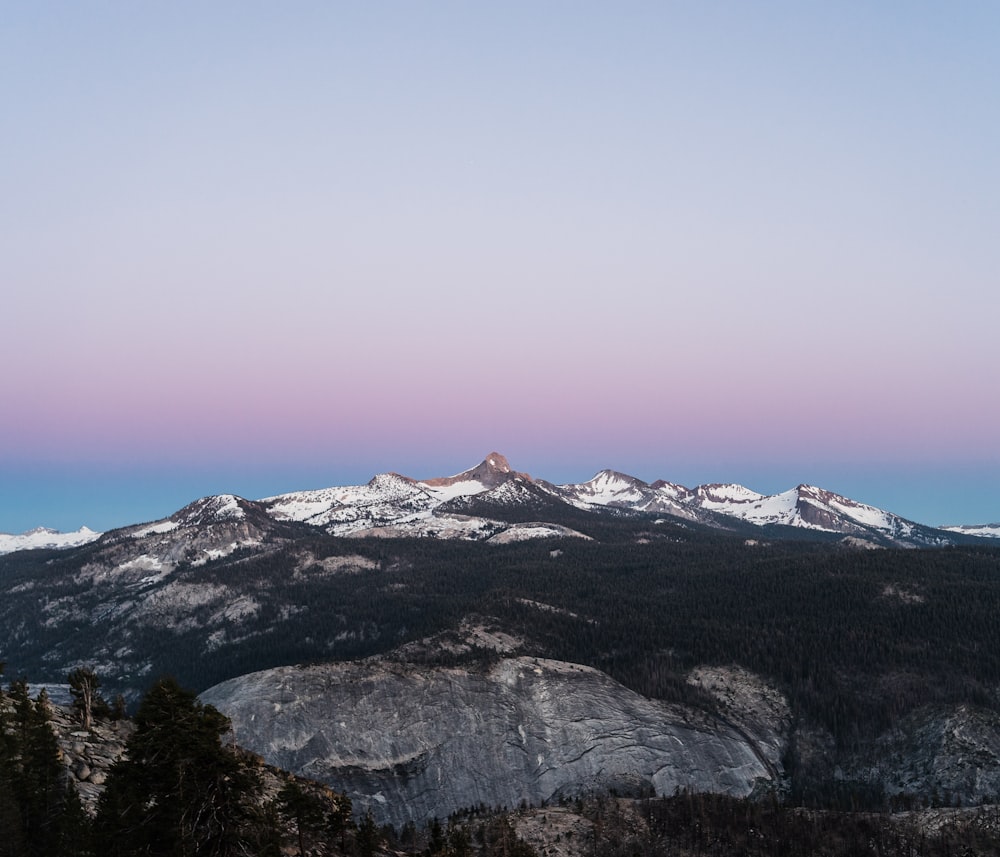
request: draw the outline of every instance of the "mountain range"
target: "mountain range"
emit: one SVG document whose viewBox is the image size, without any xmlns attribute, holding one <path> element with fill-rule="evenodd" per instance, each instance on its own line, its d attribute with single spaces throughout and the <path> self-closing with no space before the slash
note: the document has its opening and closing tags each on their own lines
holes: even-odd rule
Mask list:
<svg viewBox="0 0 1000 857">
<path fill-rule="evenodd" d="M 264 533 L 288 523 L 305 524 L 335 536 L 452 538 L 498 542 L 580 534 L 564 523 L 574 517 L 570 510 L 587 513 L 646 514 L 718 528 L 760 530 L 770 538 L 780 537 L 779 528 L 790 528 L 851 540 L 860 546 L 944 546 L 979 538 L 1000 537 L 1000 525 L 932 528 L 815 486 L 802 484 L 778 494 L 764 495 L 737 484 L 706 484 L 691 488 L 661 480 L 650 483 L 614 470 L 603 470 L 584 483 L 557 485 L 514 470 L 504 456 L 494 451 L 476 466 L 453 476 L 420 480 L 394 473 L 377 474 L 366 484 L 287 493 L 254 501 L 228 494 L 202 498 L 165 519 L 109 532 L 108 539 L 150 540 L 163 546 L 194 529 L 220 523 L 234 529 L 232 542 L 206 544 L 192 561 L 206 561 L 240 548 L 258 545 Z M 66 534 L 42 528 L 20 535 L 0 534 L 0 554 L 30 548 L 76 547 L 105 537 L 86 528 Z"/>
<path fill-rule="evenodd" d="M 240 743 L 270 760 L 349 791 L 356 805 L 393 824 L 443 816 L 472 803 L 534 803 L 605 790 L 666 793 L 683 786 L 745 796 L 759 787 L 836 801 L 847 775 L 852 794 L 932 800 L 945 793 L 967 804 L 991 799 L 1000 790 L 1000 673 L 995 617 L 1000 607 L 1000 553 L 995 540 L 925 526 L 817 487 L 803 485 L 769 497 L 737 485 L 682 486 L 604 470 L 584 483 L 558 485 L 516 470 L 495 452 L 462 474 L 430 479 L 379 473 L 368 484 L 289 493 L 254 501 L 229 494 L 201 498 L 163 519 L 77 537 L 85 543 L 60 548 L 48 532 L 48 549 L 11 551 L 0 558 L 0 655 L 9 675 L 58 684 L 77 666 L 92 668 L 107 689 L 134 701 L 157 676 L 173 675 L 232 717 Z M 519 766 L 482 767 L 500 751 L 516 756 Z"/>
</svg>

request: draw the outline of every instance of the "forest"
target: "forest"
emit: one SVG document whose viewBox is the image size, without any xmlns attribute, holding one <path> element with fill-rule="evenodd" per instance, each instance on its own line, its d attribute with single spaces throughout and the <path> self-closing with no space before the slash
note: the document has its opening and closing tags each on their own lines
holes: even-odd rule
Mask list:
<svg viewBox="0 0 1000 857">
<path fill-rule="evenodd" d="M 193 604 L 182 622 L 168 629 L 131 618 L 125 608 L 102 612 L 96 601 L 99 585 L 76 574 L 88 553 L 0 557 L 0 584 L 6 592 L 0 653 L 12 675 L 59 682 L 72 666 L 94 662 L 96 650 L 137 652 L 149 665 L 140 676 L 116 655 L 103 673 L 106 687 L 133 700 L 159 675 L 172 675 L 196 692 L 233 676 L 278 665 L 366 657 L 459 625 L 464 617 L 479 616 L 524 638 L 525 652 L 594 666 L 648 697 L 692 701 L 684 675 L 697 664 L 737 664 L 774 682 L 788 697 L 796 714 L 822 724 L 844 748 L 880 733 L 919 704 L 967 702 L 995 709 L 1000 672 L 1000 549 L 989 547 L 862 550 L 783 531 L 767 541 L 637 517 L 582 517 L 559 522 L 593 535 L 594 541 L 566 538 L 499 545 L 429 539 L 345 539 L 316 534 L 264 551 L 239 553 L 201 567 L 178 566 L 171 580 L 215 586 L 237 598 L 250 596 L 259 608 L 251 615 L 212 626 L 209 608 Z M 47 602 L 73 602 L 84 617 L 60 626 L 46 611 Z M 356 566 L 342 573 L 327 573 L 322 566 L 333 556 Z M 118 597 L 126 606 L 137 598 L 127 588 Z"/>
<path fill-rule="evenodd" d="M 969 704 L 988 711 L 1000 711 L 1000 550 L 987 546 L 870 550 L 789 532 L 725 533 L 636 515 L 558 520 L 591 536 L 499 545 L 427 539 L 346 539 L 311 533 L 264 551 L 244 551 L 202 566 L 178 566 L 171 579 L 217 585 L 237 598 L 249 594 L 260 609 L 226 628 L 222 643 L 209 643 L 213 628 L 203 607 L 192 606 L 190 622 L 169 630 L 104 613 L 67 631 L 48 622 L 37 586 L 44 585 L 45 599 L 66 599 L 87 608 L 98 587 L 78 577 L 88 551 L 0 557 L 0 583 L 8 593 L 29 592 L 21 601 L 9 600 L 6 638 L 0 653 L 11 679 L 4 701 L 0 819 L 13 831 L 2 853 L 71 853 L 66 842 L 97 842 L 102 826 L 81 815 L 68 792 L 59 789 L 42 728 L 46 700 L 30 699 L 23 680 L 65 682 L 69 666 L 88 662 L 88 651 L 128 646 L 149 660 L 148 673 L 109 670 L 101 675 L 109 698 L 122 694 L 115 717 L 129 710 L 139 724 L 150 695 L 166 675 L 206 724 L 206 748 L 220 741 L 224 725 L 200 707 L 194 694 L 224 679 L 277 665 L 351 659 L 388 654 L 403 644 L 456 628 L 469 616 L 521 639 L 521 652 L 595 666 L 642 695 L 699 706 L 712 705 L 685 677 L 697 665 L 739 665 L 763 677 L 787 695 L 795 722 L 814 724 L 831 735 L 838 754 L 858 752 L 921 706 Z M 638 853 L 680 853 L 683 825 L 711 825 L 714 839 L 690 832 L 692 853 L 855 853 L 756 847 L 739 832 L 747 818 L 754 830 L 798 828 L 801 842 L 827 821 L 804 822 L 802 812 L 904 809 L 881 793 L 817 780 L 797 766 L 793 747 L 785 761 L 791 784 L 776 806 L 713 798 L 694 803 L 668 796 L 628 812 L 644 838 Z M 275 819 L 282 817 L 276 791 L 268 799 L 234 767 L 221 779 L 255 796 L 236 827 L 246 824 L 262 837 L 261 806 Z M 429 831 L 380 831 L 381 847 L 430 849 Z M 903 853 L 909 834 L 889 825 L 880 854 Z M 354 826 L 344 840 L 348 854 L 370 843 Z M 480 854 L 490 835 L 467 829 L 471 849 Z M 872 839 L 860 816 L 852 813 L 850 826 Z M 36 833 L 49 811 L 64 819 Z M 629 853 L 608 840 L 599 853 Z M 99 853 L 148 853 L 132 849 L 116 852 L 105 842 Z M 444 829 L 440 848 L 457 848 Z M 49 842 L 49 851 L 32 852 L 33 842 Z M 590 802 L 579 809 L 588 818 L 598 810 Z M 253 851 L 216 853 L 267 853 L 256 839 Z M 296 830 L 287 818 L 275 829 Z M 105 805 L 118 793 L 111 781 Z M 134 782 L 124 792 L 142 791 Z"/>
<path fill-rule="evenodd" d="M 886 729 L 917 705 L 967 702 L 996 708 L 1000 668 L 1000 550 L 966 547 L 933 550 L 856 550 L 823 543 L 793 542 L 747 545 L 744 540 L 686 534 L 682 540 L 617 525 L 632 537 L 594 543 L 578 540 L 498 546 L 425 540 L 378 542 L 320 539 L 307 547 L 317 561 L 338 553 L 367 557 L 374 567 L 343 575 L 288 574 L 294 558 L 281 552 L 200 569 L 198 578 L 258 592 L 265 606 L 239 640 L 204 657 L 203 639 L 196 630 L 165 637 L 150 631 L 140 645 L 156 654 L 157 667 L 199 690 L 226 678 L 275 665 L 369 656 L 457 625 L 465 617 L 476 614 L 525 639 L 528 653 L 594 666 L 646 696 L 692 702 L 684 674 L 698 664 L 738 664 L 775 682 L 788 696 L 796 713 L 824 725 L 845 749 Z M 298 608 L 291 619 L 281 618 L 290 603 Z"/>
</svg>

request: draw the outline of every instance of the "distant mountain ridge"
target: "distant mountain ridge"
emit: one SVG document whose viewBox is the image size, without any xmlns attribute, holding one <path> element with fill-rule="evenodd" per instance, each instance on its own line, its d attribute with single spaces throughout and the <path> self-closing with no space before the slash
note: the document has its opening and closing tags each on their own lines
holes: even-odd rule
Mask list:
<svg viewBox="0 0 1000 857">
<path fill-rule="evenodd" d="M 1000 781 L 999 665 L 990 648 L 1000 596 L 1000 551 L 983 538 L 923 526 L 815 486 L 802 485 L 770 496 L 724 482 L 688 487 L 607 470 L 582 483 L 557 485 L 517 470 L 494 452 L 477 465 L 453 476 L 419 479 L 388 472 L 365 483 L 250 500 L 229 493 L 201 498 L 159 520 L 122 527 L 65 551 L 21 551 L 0 557 L 0 656 L 11 675 L 57 684 L 81 664 L 100 674 L 104 685 L 134 699 L 155 675 L 169 674 L 225 705 L 249 747 L 351 792 L 353 801 L 396 823 L 445 815 L 470 803 L 545 801 L 594 790 L 671 793 L 680 785 L 746 795 L 762 780 L 780 789 L 800 775 L 804 785 L 872 780 L 888 794 L 953 794 L 966 803 L 992 799 Z M 869 554 L 859 548 L 909 548 Z"/>
<path fill-rule="evenodd" d="M 103 533 L 93 531 L 85 526 L 74 532 L 66 533 L 44 527 L 38 527 L 21 534 L 0 533 L 0 554 L 23 550 L 36 549 L 68 548 L 80 546 L 99 538 Z"/>
<path fill-rule="evenodd" d="M 1000 522 L 996 523 L 981 525 L 968 525 L 948 526 L 941 528 L 947 531 L 987 538 L 1000 538 Z"/>
<path fill-rule="evenodd" d="M 759 527 L 783 526 L 841 535 L 878 545 L 937 546 L 953 543 L 948 532 L 909 521 L 897 515 L 814 486 L 803 485 L 775 495 L 765 495 L 736 484 L 708 484 L 690 488 L 662 480 L 649 483 L 618 471 L 602 470 L 585 483 L 557 485 L 514 470 L 504 455 L 492 451 L 480 464 L 453 476 L 419 480 L 393 474 L 378 475 L 365 486 L 286 494 L 261 500 L 273 518 L 317 524 L 333 535 L 428 535 L 469 538 L 492 538 L 490 527 L 481 523 L 514 506 L 536 508 L 542 516 L 557 502 L 579 510 L 595 512 L 613 510 L 661 515 L 723 528 L 739 521 Z"/>
<path fill-rule="evenodd" d="M 582 534 L 551 518 L 563 518 L 568 507 L 579 512 L 652 514 L 713 527 L 731 528 L 739 524 L 767 530 L 769 537 L 781 537 L 773 529 L 787 527 L 840 536 L 873 546 L 940 547 L 973 538 L 1000 538 L 1000 525 L 933 528 L 818 487 L 802 484 L 778 494 L 764 495 L 738 484 L 711 483 L 690 488 L 660 479 L 651 483 L 613 470 L 602 470 L 587 482 L 558 485 L 515 470 L 504 455 L 493 451 L 475 466 L 455 475 L 421 480 L 391 472 L 378 474 L 365 484 L 286 493 L 254 501 L 228 494 L 203 498 L 162 520 L 112 531 L 107 536 L 117 542 L 124 534 L 133 539 L 156 536 L 161 543 L 170 535 L 215 525 L 241 523 L 239 536 L 219 544 L 205 544 L 203 561 L 262 543 L 263 533 L 290 523 L 314 526 L 333 536 L 457 538 L 488 541 Z M 0 535 L 0 553 L 33 548 L 77 547 L 104 537 L 86 528 L 68 535 L 41 529 L 19 536 Z"/>
</svg>

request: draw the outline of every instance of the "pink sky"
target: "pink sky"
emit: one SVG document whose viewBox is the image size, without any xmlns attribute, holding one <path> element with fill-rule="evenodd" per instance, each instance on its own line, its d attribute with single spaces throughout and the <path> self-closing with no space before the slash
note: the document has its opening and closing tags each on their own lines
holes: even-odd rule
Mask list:
<svg viewBox="0 0 1000 857">
<path fill-rule="evenodd" d="M 1000 125 L 994 110 L 1000 13 L 988 7 L 945 12 L 853 4 L 806 10 L 775 3 L 677 7 L 507 4 L 502 8 L 392 6 L 390 12 L 305 3 L 281 15 L 229 5 L 46 10 L 45 2 L 12 13 L 0 36 L 1 187 L 0 531 L 47 521 L 45 500 L 29 509 L 17 495 L 29 473 L 190 470 L 190 489 L 225 490 L 224 473 L 349 474 L 375 469 L 468 467 L 492 447 L 585 479 L 596 469 L 634 464 L 643 478 L 720 478 L 719 464 L 760 477 L 886 471 L 879 496 L 900 497 L 901 474 L 953 469 L 952 497 L 977 479 L 977 506 L 922 508 L 929 515 L 1000 519 L 1000 506 L 980 485 L 1000 472 L 1000 338 L 996 334 L 1000 261 Z"/>
</svg>

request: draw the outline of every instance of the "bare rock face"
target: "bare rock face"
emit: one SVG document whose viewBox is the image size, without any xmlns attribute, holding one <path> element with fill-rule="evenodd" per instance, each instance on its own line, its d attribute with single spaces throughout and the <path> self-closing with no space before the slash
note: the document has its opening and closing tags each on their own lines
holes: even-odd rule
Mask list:
<svg viewBox="0 0 1000 857">
<path fill-rule="evenodd" d="M 782 759 L 786 750 L 793 723 L 790 707 L 783 694 L 775 687 L 754 674 L 737 666 L 700 666 L 691 671 L 687 679 L 689 683 L 702 689 L 716 701 L 719 718 L 733 727 L 753 744 L 775 779 L 782 775 Z"/>
<path fill-rule="evenodd" d="M 888 794 L 910 794 L 933 798 L 948 804 L 953 802 L 968 806 L 996 801 L 1000 791 L 1000 714 L 967 704 L 950 707 L 927 706 L 912 713 L 902 720 L 897 729 L 880 737 L 874 752 L 853 760 L 846 766 L 845 773 L 856 778 L 880 781 Z"/>
<path fill-rule="evenodd" d="M 685 707 L 645 699 L 592 668 L 543 659 L 507 658 L 486 669 L 432 668 L 382 661 L 273 669 L 229 680 L 200 695 L 232 719 L 237 742 L 275 765 L 346 791 L 359 811 L 370 808 L 378 823 L 423 822 L 470 806 L 509 807 L 613 789 L 625 793 L 650 792 L 666 796 L 681 787 L 742 796 L 777 774 L 770 753 L 761 751 L 745 729 Z"/>
</svg>

